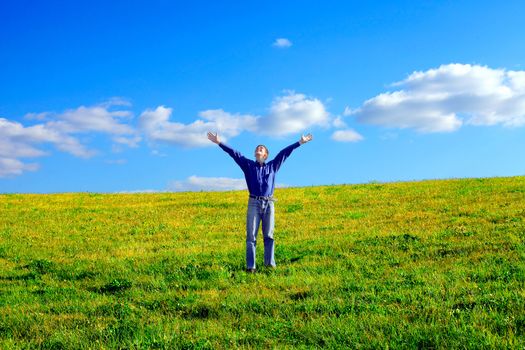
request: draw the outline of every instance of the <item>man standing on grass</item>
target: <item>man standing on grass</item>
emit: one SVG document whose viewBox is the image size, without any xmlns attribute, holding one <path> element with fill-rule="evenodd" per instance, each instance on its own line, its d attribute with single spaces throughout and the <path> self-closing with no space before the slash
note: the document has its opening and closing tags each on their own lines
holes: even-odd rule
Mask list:
<svg viewBox="0 0 525 350">
<path fill-rule="evenodd" d="M 262 229 L 264 240 L 264 264 L 269 267 L 275 267 L 274 248 L 274 200 L 273 196 L 275 181 L 274 183 L 276 173 L 284 162 L 297 147 L 312 140 L 312 135 L 310 134 L 301 137 L 299 141 L 285 148 L 278 153 L 274 159 L 266 163 L 269 153 L 265 145 L 258 145 L 255 150 L 255 155 L 256 161 L 245 158 L 241 153 L 231 148 L 220 142 L 219 136 L 215 133 L 208 132 L 208 139 L 213 142 L 219 145 L 225 152 L 229 154 L 240 167 L 244 174 L 248 189 L 250 194 L 248 203 L 246 227 L 246 256 L 247 272 L 254 273 L 256 269 L 256 239 L 260 223 L 262 222 Z"/>
</svg>

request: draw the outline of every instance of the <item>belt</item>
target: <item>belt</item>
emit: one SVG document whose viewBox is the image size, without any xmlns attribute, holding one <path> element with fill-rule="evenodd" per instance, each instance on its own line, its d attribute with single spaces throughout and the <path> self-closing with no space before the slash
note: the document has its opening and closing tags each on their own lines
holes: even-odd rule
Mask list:
<svg viewBox="0 0 525 350">
<path fill-rule="evenodd" d="M 249 197 L 257 200 L 273 200 L 273 197 L 271 196 L 257 196 L 250 194 Z"/>
</svg>

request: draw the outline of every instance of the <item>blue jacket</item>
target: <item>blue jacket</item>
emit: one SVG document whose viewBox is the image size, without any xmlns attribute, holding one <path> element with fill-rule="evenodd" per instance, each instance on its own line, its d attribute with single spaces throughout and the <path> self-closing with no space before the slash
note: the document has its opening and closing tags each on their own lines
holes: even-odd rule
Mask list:
<svg viewBox="0 0 525 350">
<path fill-rule="evenodd" d="M 245 157 L 239 152 L 221 143 L 218 144 L 224 151 L 230 155 L 243 171 L 250 194 L 256 196 L 266 196 L 268 197 L 273 195 L 275 183 L 275 176 L 277 172 L 286 159 L 289 157 L 293 150 L 299 147 L 301 143 L 297 142 L 280 151 L 273 160 L 266 163 L 261 164 Z"/>
</svg>

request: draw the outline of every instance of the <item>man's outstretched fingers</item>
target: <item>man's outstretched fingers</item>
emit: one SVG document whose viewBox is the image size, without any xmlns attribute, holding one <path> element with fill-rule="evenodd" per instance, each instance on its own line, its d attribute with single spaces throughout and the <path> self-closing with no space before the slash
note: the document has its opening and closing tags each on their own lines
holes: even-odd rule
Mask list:
<svg viewBox="0 0 525 350">
<path fill-rule="evenodd" d="M 313 136 L 310 133 L 305 136 L 306 135 L 302 135 L 300 139 L 300 143 L 303 144 L 308 142 L 312 140 Z"/>
<path fill-rule="evenodd" d="M 217 144 L 221 143 L 220 142 L 220 138 L 219 138 L 217 133 L 208 132 L 208 134 L 207 135 L 209 140 Z"/>
</svg>

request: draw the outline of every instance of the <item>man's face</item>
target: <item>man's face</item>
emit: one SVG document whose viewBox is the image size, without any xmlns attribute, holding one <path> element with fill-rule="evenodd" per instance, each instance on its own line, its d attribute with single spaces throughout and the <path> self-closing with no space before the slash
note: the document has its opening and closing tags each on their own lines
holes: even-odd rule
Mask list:
<svg viewBox="0 0 525 350">
<path fill-rule="evenodd" d="M 268 155 L 265 147 L 261 145 L 255 149 L 255 156 L 256 160 L 260 162 L 264 162 L 267 159 Z"/>
</svg>

